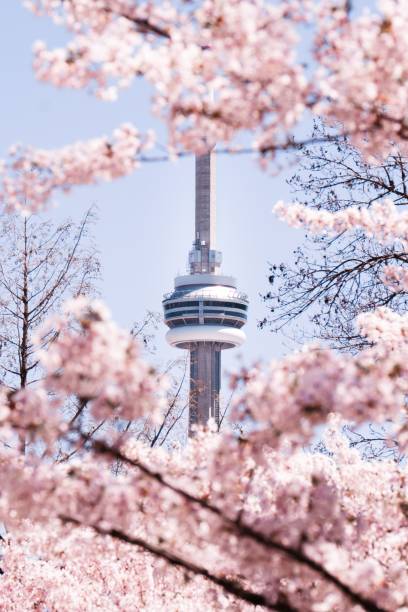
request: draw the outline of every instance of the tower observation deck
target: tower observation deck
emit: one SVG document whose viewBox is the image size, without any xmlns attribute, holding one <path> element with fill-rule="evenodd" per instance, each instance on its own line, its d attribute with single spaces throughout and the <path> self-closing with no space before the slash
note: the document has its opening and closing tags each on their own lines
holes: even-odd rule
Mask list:
<svg viewBox="0 0 408 612">
<path fill-rule="evenodd" d="M 245 335 L 242 329 L 247 319 L 248 300 L 246 295 L 238 291 L 235 279 L 220 273 L 222 258 L 221 253 L 215 249 L 216 217 L 215 184 L 215 155 L 210 153 L 196 157 L 195 235 L 192 249 L 189 255 L 189 274 L 176 278 L 174 291 L 164 296 L 163 303 L 165 322 L 169 329 L 165 337 L 171 346 L 187 349 L 190 353 L 189 433 L 195 424 L 205 425 L 211 417 L 220 424 L 221 351 L 241 345 L 245 340 Z"/>
</svg>

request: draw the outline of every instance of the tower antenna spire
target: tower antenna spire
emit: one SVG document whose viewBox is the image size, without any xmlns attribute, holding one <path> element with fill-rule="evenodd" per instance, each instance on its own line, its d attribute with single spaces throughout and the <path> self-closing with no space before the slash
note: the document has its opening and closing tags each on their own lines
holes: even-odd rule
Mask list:
<svg viewBox="0 0 408 612">
<path fill-rule="evenodd" d="M 242 328 L 247 318 L 248 300 L 246 295 L 237 291 L 235 278 L 220 273 L 222 258 L 221 253 L 215 249 L 216 233 L 216 154 L 212 151 L 195 157 L 195 236 L 189 258 L 189 267 L 190 271 L 188 275 L 176 277 L 174 291 L 164 296 L 163 304 L 165 321 L 169 329 L 165 337 L 171 346 L 189 350 L 190 357 L 189 434 L 193 433 L 195 425 L 206 425 L 210 418 L 214 419 L 219 428 L 220 422 L 221 351 L 241 345 L 246 338 Z"/>
<path fill-rule="evenodd" d="M 214 272 L 221 262 L 221 254 L 218 255 L 219 261 L 211 260 L 214 256 L 214 249 L 216 241 L 216 168 L 214 152 L 210 152 L 196 157 L 195 160 L 195 239 L 194 248 L 192 252 L 197 254 L 196 261 L 190 261 L 190 273 L 201 273 Z"/>
</svg>

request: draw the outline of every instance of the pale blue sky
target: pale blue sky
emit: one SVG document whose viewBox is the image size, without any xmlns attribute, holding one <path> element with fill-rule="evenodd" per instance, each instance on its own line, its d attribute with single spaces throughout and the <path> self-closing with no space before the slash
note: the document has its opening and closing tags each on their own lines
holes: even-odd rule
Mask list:
<svg viewBox="0 0 408 612">
<path fill-rule="evenodd" d="M 174 276 L 185 271 L 187 257 L 193 238 L 194 188 L 194 167 L 192 158 L 175 163 L 145 165 L 131 177 L 108 184 L 74 189 L 68 197 L 59 197 L 59 208 L 50 213 L 57 218 L 70 217 L 79 218 L 93 202 L 99 206 L 100 219 L 96 229 L 96 239 L 101 252 L 103 268 L 102 296 L 121 325 L 130 326 L 134 320 L 142 318 L 145 310 L 161 310 L 162 293 L 172 290 Z M 36 82 L 31 69 L 31 46 L 36 39 L 45 39 L 51 46 L 62 41 L 65 34 L 48 20 L 35 17 L 23 8 L 19 0 L 3 0 L 0 4 L 1 35 L 0 40 L 0 60 L 2 89 L 0 99 L 1 122 L 0 139 L 0 157 L 6 156 L 8 147 L 16 141 L 38 147 L 53 148 L 78 140 L 110 133 L 120 122 L 131 121 L 142 130 L 159 124 L 150 116 L 148 87 L 141 80 L 114 104 L 98 101 L 83 91 L 61 90 Z M 248 339 L 241 352 L 246 364 L 258 359 L 267 360 L 285 351 L 285 339 L 257 329 L 257 321 L 265 316 L 266 308 L 258 294 L 267 289 L 268 261 L 278 262 L 289 257 L 292 250 L 301 241 L 301 232 L 290 229 L 273 217 L 272 206 L 276 200 L 290 197 L 285 181 L 291 170 L 273 177 L 262 172 L 251 157 L 219 157 L 217 170 L 218 246 L 223 252 L 225 272 L 237 276 L 240 289 L 248 293 L 250 300 L 250 321 L 246 328 Z M 164 360 L 175 357 L 180 353 L 164 343 L 165 325 L 158 332 L 158 356 Z M 226 351 L 224 363 L 225 368 L 232 368 L 239 351 Z"/>
</svg>

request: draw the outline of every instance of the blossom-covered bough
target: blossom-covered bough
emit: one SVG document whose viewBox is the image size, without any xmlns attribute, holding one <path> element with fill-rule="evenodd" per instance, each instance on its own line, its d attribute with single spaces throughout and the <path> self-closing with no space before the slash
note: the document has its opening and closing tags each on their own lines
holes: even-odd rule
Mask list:
<svg viewBox="0 0 408 612">
<path fill-rule="evenodd" d="M 136 339 L 117 327 L 102 304 L 81 298 L 67 304 L 63 312 L 38 331 L 39 341 L 52 327 L 56 339 L 41 356 L 44 375 L 40 383 L 16 392 L 2 387 L 0 410 L 0 519 L 5 525 L 0 584 L 1 607 L 6 610 L 250 610 L 257 606 L 272 610 L 320 612 L 358 610 L 402 612 L 408 608 L 407 552 L 408 530 L 407 464 L 390 461 L 364 461 L 339 433 L 342 421 L 356 423 L 392 421 L 392 434 L 403 452 L 407 446 L 406 403 L 408 372 L 407 318 L 382 308 L 355 322 L 373 345 L 356 356 L 338 354 L 313 344 L 265 369 L 257 366 L 234 375 L 230 384 L 238 389 L 232 417 L 244 425 L 246 436 L 198 430 L 185 449 L 150 449 L 124 433 L 120 424 L 148 417 L 159 420 L 163 405 L 164 382 L 143 360 Z M 364 153 L 386 156 L 396 148 L 405 151 L 408 53 L 403 33 L 408 21 L 408 6 L 397 0 L 381 0 L 380 12 L 354 17 L 349 2 L 235 0 L 176 3 L 127 0 L 39 0 L 25 3 L 35 12 L 47 14 L 73 34 L 65 49 L 50 50 L 43 44 L 36 44 L 34 66 L 37 77 L 59 86 L 85 88 L 107 100 L 138 77 L 146 77 L 155 87 L 154 109 L 168 123 L 170 153 L 201 152 L 218 141 L 234 148 L 241 132 L 253 132 L 256 147 L 265 160 L 294 143 L 293 132 L 305 113 L 320 113 L 340 131 L 347 132 Z M 56 191 L 132 173 L 154 141 L 127 124 L 112 135 L 52 151 L 19 146 L 4 164 L 1 198 L 6 209 L 43 208 Z M 368 211 L 350 210 L 335 214 L 279 205 L 278 213 L 293 225 L 305 225 L 314 231 L 346 231 L 358 227 L 381 240 L 407 244 L 407 218 L 386 201 Z M 69 397 L 104 427 L 92 436 L 84 436 L 75 419 L 66 420 L 62 408 Z M 306 70 L 296 55 L 300 26 L 314 28 L 313 69 Z M 327 454 L 304 451 L 322 425 Z M 393 267 L 383 281 L 398 288 L 407 278 Z"/>
<path fill-rule="evenodd" d="M 406 477 L 403 466 L 388 462 L 365 462 L 338 433 L 338 419 L 343 416 L 356 422 L 401 415 L 406 391 L 407 357 L 392 317 L 377 317 L 389 339 L 357 358 L 340 357 L 311 348 L 274 365 L 268 375 L 256 370 L 241 374 L 247 385 L 236 407 L 236 418 L 256 420 L 257 430 L 241 439 L 229 434 L 198 433 L 186 449 L 167 455 L 115 433 L 114 427 L 103 438 L 84 439 L 59 414 L 57 405 L 74 392 L 89 408 L 94 417 L 135 419 L 149 412 L 153 419 L 160 410 L 160 392 L 153 373 L 140 359 L 134 341 L 116 328 L 101 305 L 80 300 L 72 303 L 52 325 L 60 334 L 43 359 L 46 375 L 40 388 L 20 391 L 2 399 L 1 517 L 7 526 L 10 551 L 5 553 L 3 587 L 13 603 L 21 595 L 13 592 L 19 561 L 35 566 L 37 589 L 29 589 L 30 576 L 23 576 L 30 602 L 38 604 L 39 590 L 47 591 L 44 606 L 55 600 L 55 609 L 92 609 L 92 599 L 85 605 L 77 588 L 64 592 L 65 573 L 73 581 L 76 551 L 81 532 L 88 556 L 81 550 L 84 567 L 90 561 L 95 568 L 83 578 L 94 597 L 102 596 L 119 609 L 156 593 L 158 610 L 167 597 L 159 589 L 183 589 L 181 574 L 174 577 L 152 560 L 153 583 L 146 580 L 145 558 L 127 549 L 145 550 L 155 558 L 200 577 L 195 587 L 186 588 L 182 606 L 190 610 L 192 598 L 201 597 L 204 606 L 215 609 L 237 605 L 211 586 L 215 585 L 247 603 L 279 610 L 347 609 L 386 610 L 403 609 L 406 596 L 406 550 L 407 524 Z M 313 426 L 329 422 L 325 441 L 333 456 L 305 454 L 301 445 L 313 435 Z M 104 564 L 124 565 L 128 581 L 103 589 Z M 23 458 L 13 439 L 23 432 L 31 437 L 31 452 Z M 375 338 L 379 326 L 374 316 L 360 324 Z M 77 459 L 66 463 L 60 451 L 77 444 Z M 114 477 L 109 466 L 118 459 L 123 467 L 122 473 Z M 111 558 L 115 540 L 126 547 Z M 41 443 L 42 454 L 37 453 L 35 444 Z M 98 535 L 89 536 L 89 527 Z"/>
<path fill-rule="evenodd" d="M 154 87 L 153 110 L 168 126 L 170 155 L 207 150 L 216 143 L 234 151 L 248 132 L 253 134 L 253 150 L 259 152 L 264 162 L 279 150 L 296 147 L 295 129 L 306 116 L 321 115 L 340 132 L 349 134 L 353 142 L 368 156 L 385 157 L 396 149 L 405 152 L 408 126 L 407 107 L 408 89 L 406 75 L 408 66 L 405 31 L 408 23 L 407 7 L 403 1 L 379 0 L 379 13 L 366 11 L 362 16 L 353 16 L 350 2 L 339 0 L 284 0 L 277 2 L 262 0 L 213 0 L 180 3 L 122 0 L 27 0 L 27 7 L 39 15 L 47 15 L 70 33 L 70 39 L 65 47 L 50 50 L 42 41 L 34 46 L 34 70 L 37 78 L 60 87 L 83 88 L 105 100 L 114 100 L 122 89 L 128 87 L 138 78 L 146 78 Z M 68 190 L 75 185 L 112 179 L 132 172 L 154 142 L 152 133 L 142 135 L 134 125 L 119 127 L 111 139 L 105 136 L 52 151 L 21 146 L 13 148 L 3 167 L 3 185 L 0 198 L 7 207 L 42 207 L 58 189 Z M 306 53 L 299 27 L 310 29 L 311 47 Z M 305 67 L 304 55 L 312 61 Z"/>
</svg>

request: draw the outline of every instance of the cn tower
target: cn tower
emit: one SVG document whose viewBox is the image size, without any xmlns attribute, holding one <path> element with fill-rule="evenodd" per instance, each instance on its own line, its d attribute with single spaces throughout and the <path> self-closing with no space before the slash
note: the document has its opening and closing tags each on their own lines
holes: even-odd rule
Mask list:
<svg viewBox="0 0 408 612">
<path fill-rule="evenodd" d="M 189 274 L 176 277 L 174 291 L 164 296 L 163 303 L 165 324 L 170 328 L 165 337 L 171 346 L 188 350 L 190 354 L 189 434 L 191 435 L 194 425 L 206 425 L 209 419 L 213 418 L 219 427 L 220 421 L 221 351 L 241 345 L 246 337 L 242 329 L 247 320 L 248 300 L 246 295 L 238 291 L 235 279 L 220 272 L 222 258 L 221 253 L 215 249 L 216 234 L 215 161 L 214 152 L 196 157 L 195 166 L 196 183 L 195 194 L 195 236 L 192 249 L 189 255 Z"/>
</svg>

